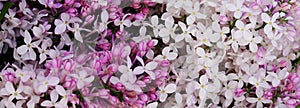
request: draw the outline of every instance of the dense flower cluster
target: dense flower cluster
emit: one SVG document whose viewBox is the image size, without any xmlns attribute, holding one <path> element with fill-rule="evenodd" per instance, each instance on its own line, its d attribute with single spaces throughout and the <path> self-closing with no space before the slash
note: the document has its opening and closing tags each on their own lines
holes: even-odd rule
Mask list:
<svg viewBox="0 0 300 108">
<path fill-rule="evenodd" d="M 168 108 L 221 107 L 256 107 L 299 108 L 300 106 L 300 1 L 296 0 L 36 0 L 32 1 L 20 0 L 1 0 L 0 5 L 1 12 L 0 17 L 0 108 L 16 108 L 25 107 L 29 108 L 44 107 L 66 108 L 70 107 L 95 108 L 113 108 L 118 107 L 149 108 L 164 107 Z"/>
</svg>

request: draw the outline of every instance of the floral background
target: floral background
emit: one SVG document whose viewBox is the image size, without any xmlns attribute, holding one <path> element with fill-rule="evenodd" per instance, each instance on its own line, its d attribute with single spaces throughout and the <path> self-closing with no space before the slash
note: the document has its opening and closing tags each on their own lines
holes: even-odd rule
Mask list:
<svg viewBox="0 0 300 108">
<path fill-rule="evenodd" d="M 0 89 L 0 108 L 36 108 L 45 107 L 66 108 L 70 107 L 77 108 L 181 108 L 210 107 L 214 108 L 225 107 L 245 108 L 252 107 L 261 108 L 265 107 L 274 108 L 300 108 L 300 0 L 294 0 L 0 0 Z"/>
</svg>

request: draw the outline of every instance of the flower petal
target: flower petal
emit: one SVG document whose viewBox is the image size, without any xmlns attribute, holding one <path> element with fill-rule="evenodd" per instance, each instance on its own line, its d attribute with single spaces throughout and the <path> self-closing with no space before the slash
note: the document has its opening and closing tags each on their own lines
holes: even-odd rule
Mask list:
<svg viewBox="0 0 300 108">
<path fill-rule="evenodd" d="M 26 30 L 25 29 L 24 36 L 24 42 L 27 44 L 31 43 L 32 39 L 30 33 Z"/>
<path fill-rule="evenodd" d="M 26 53 L 27 52 L 29 48 L 25 45 L 23 45 L 17 48 L 17 50 L 18 54 L 22 55 Z"/>
<path fill-rule="evenodd" d="M 165 88 L 166 93 L 172 93 L 176 91 L 176 85 L 172 83 L 170 84 L 168 84 Z"/>
<path fill-rule="evenodd" d="M 61 33 L 65 32 L 66 28 L 66 24 L 62 23 L 62 24 L 57 25 L 55 29 L 55 34 L 63 34 Z"/>
</svg>

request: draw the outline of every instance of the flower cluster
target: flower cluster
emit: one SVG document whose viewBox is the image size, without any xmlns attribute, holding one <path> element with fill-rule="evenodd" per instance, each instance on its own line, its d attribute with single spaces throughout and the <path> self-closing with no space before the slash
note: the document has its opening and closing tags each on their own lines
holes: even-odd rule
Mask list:
<svg viewBox="0 0 300 108">
<path fill-rule="evenodd" d="M 26 107 L 30 108 L 41 107 L 67 108 L 71 107 L 96 108 L 119 107 L 148 108 L 164 107 L 168 108 L 221 107 L 256 107 L 299 108 L 300 106 L 300 2 L 296 0 L 37 0 L 33 1 L 19 0 L 5 0 L 0 2 L 0 70 L 0 107 Z"/>
</svg>

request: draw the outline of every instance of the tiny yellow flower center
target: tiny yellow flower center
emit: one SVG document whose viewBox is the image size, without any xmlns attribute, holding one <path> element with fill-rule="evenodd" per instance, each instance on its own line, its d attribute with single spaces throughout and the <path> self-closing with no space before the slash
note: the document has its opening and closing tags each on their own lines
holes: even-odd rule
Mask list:
<svg viewBox="0 0 300 108">
<path fill-rule="evenodd" d="M 204 88 L 206 86 L 203 84 L 201 84 L 201 88 Z"/>
<path fill-rule="evenodd" d="M 47 81 L 43 84 L 48 85 L 50 83 Z"/>
<path fill-rule="evenodd" d="M 184 31 L 184 34 L 188 34 L 188 32 L 186 31 Z"/>
<path fill-rule="evenodd" d="M 192 12 L 192 15 L 195 15 L 196 12 Z"/>
<path fill-rule="evenodd" d="M 13 95 L 16 96 L 19 94 L 16 92 L 14 92 Z"/>
<path fill-rule="evenodd" d="M 230 89 L 230 87 L 228 86 L 226 86 L 226 89 Z"/>
<path fill-rule="evenodd" d="M 27 47 L 30 48 L 32 46 L 29 44 L 27 44 Z"/>
<path fill-rule="evenodd" d="M 271 25 L 274 23 L 272 22 L 267 23 L 270 25 Z"/>
<path fill-rule="evenodd" d="M 166 91 L 164 89 L 160 92 L 165 93 L 166 93 Z"/>
<path fill-rule="evenodd" d="M 164 56 L 163 55 L 163 59 L 166 59 L 168 57 Z"/>
<path fill-rule="evenodd" d="M 259 101 L 263 100 L 259 97 L 258 100 Z"/>
</svg>

